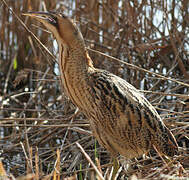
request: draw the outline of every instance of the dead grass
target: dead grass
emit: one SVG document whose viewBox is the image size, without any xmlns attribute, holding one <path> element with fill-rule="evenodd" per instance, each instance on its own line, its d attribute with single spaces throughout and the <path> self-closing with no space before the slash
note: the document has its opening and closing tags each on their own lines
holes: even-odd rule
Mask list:
<svg viewBox="0 0 189 180">
<path fill-rule="evenodd" d="M 94 61 L 95 66 L 105 69 L 125 79 L 143 92 L 161 115 L 165 123 L 172 131 L 177 139 L 180 149 L 179 155 L 170 160 L 163 157 L 164 161 L 153 151 L 144 157 L 130 160 L 129 163 L 122 160 L 117 175 L 117 179 L 158 179 L 180 179 L 184 180 L 189 178 L 189 75 L 188 12 L 189 4 L 188 0 L 179 1 L 147 0 L 138 1 L 134 0 L 127 1 L 121 0 L 117 1 L 109 0 L 105 1 L 93 0 L 62 0 L 56 1 L 25 0 L 7 1 L 1 0 L 0 5 L 0 98 L 0 156 L 2 160 L 0 167 L 0 178 L 11 179 L 55 179 L 103 179 L 110 179 L 112 170 L 111 157 L 92 137 L 88 121 L 76 108 L 64 94 L 60 87 L 57 64 L 56 65 L 57 50 L 52 37 L 48 32 L 41 31 L 43 27 L 30 19 L 23 17 L 20 13 L 31 11 L 57 10 L 63 12 L 76 20 L 84 36 L 90 55 Z"/>
</svg>

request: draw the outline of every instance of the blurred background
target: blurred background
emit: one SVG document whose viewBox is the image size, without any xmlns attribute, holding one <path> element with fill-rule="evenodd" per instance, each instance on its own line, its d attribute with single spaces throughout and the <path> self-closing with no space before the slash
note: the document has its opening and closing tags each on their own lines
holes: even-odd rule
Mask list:
<svg viewBox="0 0 189 180">
<path fill-rule="evenodd" d="M 59 11 L 74 19 L 83 34 L 90 55 L 94 62 L 95 67 L 105 69 L 123 78 L 140 90 L 155 107 L 162 117 L 164 122 L 172 131 L 182 149 L 179 158 L 182 168 L 189 168 L 189 127 L 189 9 L 189 0 L 172 0 L 168 1 L 160 0 L 60 0 L 1 0 L 0 5 L 0 121 L 0 156 L 7 172 L 17 176 L 36 172 L 37 165 L 39 170 L 39 177 L 50 174 L 55 168 L 57 160 L 57 149 L 60 149 L 60 172 L 63 177 L 70 177 L 74 174 L 80 173 L 80 177 L 91 179 L 93 173 L 88 162 L 75 144 L 78 141 L 83 148 L 93 161 L 98 158 L 102 171 L 106 172 L 111 167 L 109 154 L 92 137 L 88 121 L 82 113 L 75 114 L 76 108 L 65 95 L 60 88 L 58 62 L 58 46 L 52 35 L 44 29 L 43 25 L 21 14 L 30 11 Z M 137 174 L 137 178 L 144 178 L 151 173 L 153 167 L 163 167 L 162 162 L 156 161 L 155 166 L 150 159 L 131 160 L 133 168 L 128 175 Z M 29 30 L 48 48 L 50 54 L 38 43 Z M 118 179 L 126 176 L 125 170 L 121 170 Z M 178 168 L 171 172 L 177 174 Z M 152 73 L 159 73 L 162 77 Z M 146 168 L 149 163 L 151 167 Z"/>
</svg>

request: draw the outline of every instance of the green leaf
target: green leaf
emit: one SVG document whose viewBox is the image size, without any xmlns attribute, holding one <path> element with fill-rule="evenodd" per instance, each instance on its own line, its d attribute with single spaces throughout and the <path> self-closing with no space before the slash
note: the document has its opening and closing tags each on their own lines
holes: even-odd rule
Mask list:
<svg viewBox="0 0 189 180">
<path fill-rule="evenodd" d="M 83 172 L 79 172 L 79 180 L 83 180 L 82 173 Z M 80 170 L 82 170 L 82 164 L 80 164 Z"/>
</svg>

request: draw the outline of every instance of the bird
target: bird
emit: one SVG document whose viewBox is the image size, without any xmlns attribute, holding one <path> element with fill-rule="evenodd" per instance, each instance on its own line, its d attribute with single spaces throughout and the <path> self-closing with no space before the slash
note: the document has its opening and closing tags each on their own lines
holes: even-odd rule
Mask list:
<svg viewBox="0 0 189 180">
<path fill-rule="evenodd" d="M 101 145 L 114 157 L 123 156 L 128 159 L 137 158 L 155 148 L 159 154 L 172 157 L 178 153 L 178 145 L 174 136 L 164 123 L 156 110 L 152 105 L 139 90 L 125 80 L 105 70 L 101 69 L 95 68 L 87 50 L 83 36 L 79 28 L 73 20 L 61 12 L 29 12 L 23 14 L 33 18 L 42 23 L 53 35 L 58 43 L 59 51 L 59 61 L 60 77 L 66 94 L 70 99 L 88 119 L 92 133 L 99 143 Z"/>
</svg>

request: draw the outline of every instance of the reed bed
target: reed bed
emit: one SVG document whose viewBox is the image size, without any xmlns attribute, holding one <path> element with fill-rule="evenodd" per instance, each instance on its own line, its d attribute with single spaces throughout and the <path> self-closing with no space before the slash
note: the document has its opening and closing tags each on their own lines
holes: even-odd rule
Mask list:
<svg viewBox="0 0 189 180">
<path fill-rule="evenodd" d="M 188 13 L 189 5 L 189 0 L 173 0 L 169 1 L 159 0 L 121 0 L 115 1 L 109 0 L 16 0 L 0 0 L 0 7 L 0 136 L 0 178 L 11 179 L 63 179 L 72 180 L 77 179 L 81 180 L 88 179 L 111 179 L 112 173 L 111 155 L 97 143 L 91 133 L 89 124 L 86 118 L 71 102 L 65 95 L 60 86 L 58 65 L 57 61 L 58 55 L 58 47 L 50 33 L 45 31 L 43 26 L 37 22 L 21 14 L 30 11 L 60 11 L 73 18 L 80 28 L 85 39 L 88 50 L 95 66 L 109 71 L 123 78 L 140 90 L 155 107 L 162 117 L 164 122 L 171 130 L 175 136 L 180 147 L 179 154 L 172 159 L 161 157 L 153 150 L 146 155 L 138 159 L 126 160 L 122 157 L 119 158 L 121 163 L 115 179 L 128 179 L 132 180 L 143 179 L 156 179 L 165 180 L 169 179 L 182 180 L 189 179 L 189 17 Z"/>
</svg>

